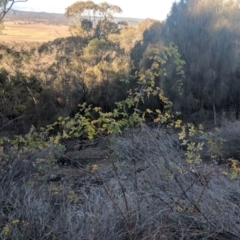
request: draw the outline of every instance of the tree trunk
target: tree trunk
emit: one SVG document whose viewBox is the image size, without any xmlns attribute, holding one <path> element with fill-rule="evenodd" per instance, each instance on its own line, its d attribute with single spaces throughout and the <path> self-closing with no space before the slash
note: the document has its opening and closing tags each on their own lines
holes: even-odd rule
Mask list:
<svg viewBox="0 0 240 240">
<path fill-rule="evenodd" d="M 213 108 L 214 122 L 214 126 L 216 127 L 217 126 L 217 122 L 216 109 L 215 103 L 213 103 Z"/>
<path fill-rule="evenodd" d="M 235 110 L 236 118 L 237 122 L 239 119 L 240 109 L 239 105 L 240 101 L 240 97 L 238 92 L 235 103 Z"/>
</svg>

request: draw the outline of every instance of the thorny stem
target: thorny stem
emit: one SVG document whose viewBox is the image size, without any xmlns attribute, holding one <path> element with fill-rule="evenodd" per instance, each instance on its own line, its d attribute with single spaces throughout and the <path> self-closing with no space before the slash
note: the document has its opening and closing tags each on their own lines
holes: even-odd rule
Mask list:
<svg viewBox="0 0 240 240">
<path fill-rule="evenodd" d="M 138 193 L 138 184 L 137 173 L 136 158 L 134 144 L 134 142 L 135 138 L 134 140 L 133 128 L 131 132 L 131 136 L 132 152 L 132 160 L 134 168 L 134 182 L 136 193 Z M 137 206 L 138 216 L 139 220 L 141 220 L 141 216 L 140 205 L 138 197 L 137 198 Z"/>
<path fill-rule="evenodd" d="M 212 227 L 216 228 L 216 226 L 203 214 L 199 208 L 195 203 L 190 200 L 187 194 L 187 192 L 191 189 L 194 184 L 199 181 L 199 178 L 193 181 L 189 187 L 185 190 L 184 189 L 184 188 L 180 182 L 177 178 L 176 174 L 173 171 L 169 165 L 167 160 L 165 159 L 166 166 L 169 171 L 173 174 L 174 179 L 179 186 L 182 191 L 182 193 L 181 195 L 176 202 L 177 204 L 184 195 L 191 203 L 192 203 L 194 207 L 202 216 Z M 223 166 L 221 166 L 217 168 L 204 175 L 204 178 L 207 177 L 214 172 L 221 168 Z"/>
<path fill-rule="evenodd" d="M 115 163 L 112 155 L 108 152 L 107 154 L 110 160 L 113 167 L 114 172 L 118 181 L 119 187 L 120 185 L 122 196 L 123 194 L 124 203 L 126 208 L 127 214 L 127 218 L 124 217 L 125 220 L 128 227 L 128 228 L 130 235 L 130 240 L 132 240 L 132 225 L 130 217 L 130 213 L 129 209 L 128 202 L 125 192 L 125 189 L 121 182 L 118 172 L 117 167 Z M 107 190 L 107 195 L 109 196 L 111 201 L 113 201 L 114 205 L 119 209 L 119 208 L 108 192 Z M 107 148 L 108 146 L 106 138 L 103 138 L 104 143 Z M 120 212 L 123 214 L 121 210 Z M 106 188 L 105 189 L 106 191 Z"/>
</svg>

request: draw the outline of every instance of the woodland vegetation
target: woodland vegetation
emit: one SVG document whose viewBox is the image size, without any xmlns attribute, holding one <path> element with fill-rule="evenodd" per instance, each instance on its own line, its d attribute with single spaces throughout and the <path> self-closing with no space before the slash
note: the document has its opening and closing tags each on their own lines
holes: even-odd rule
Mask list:
<svg viewBox="0 0 240 240">
<path fill-rule="evenodd" d="M 66 8 L 66 16 L 71 22 L 69 29 L 73 36 L 41 44 L 0 44 L 0 132 L 1 136 L 0 203 L 0 239 L 143 239 L 240 239 L 239 217 L 240 213 L 239 166 L 240 153 L 239 149 L 240 79 L 240 12 L 238 0 L 182 0 L 174 5 L 165 22 L 149 19 L 144 20 L 134 27 L 123 21 L 115 21 L 114 14 L 122 12 L 120 7 L 106 3 L 97 4 L 92 1 L 79 1 Z M 101 161 L 89 161 L 97 158 L 85 156 L 87 146 L 95 146 L 98 140 L 98 157 Z M 0 0 L 0 21 L 7 14 L 9 4 L 16 2 Z M 78 156 L 68 153 L 64 141 L 73 139 Z M 210 121 L 211 131 L 205 133 L 202 126 Z M 223 122 L 228 118 L 234 122 Z"/>
<path fill-rule="evenodd" d="M 1 45 L 1 112 L 1 120 L 19 118 L 24 119 L 18 133 L 26 131 L 32 123 L 38 128 L 54 121 L 60 116 L 74 115 L 78 110 L 78 104 L 85 102 L 99 106 L 108 111 L 113 109 L 116 101 L 124 99 L 127 89 L 136 87 L 139 76 L 136 72 L 151 69 L 153 63 L 152 58 L 157 56 L 162 59 L 160 68 L 164 67 L 167 71 L 160 76 L 156 76 L 155 84 L 161 88 L 172 103 L 174 110 L 181 112 L 183 119 L 198 122 L 214 119 L 215 125 L 219 124 L 219 116 L 224 112 L 234 112 L 237 120 L 239 116 L 239 93 L 238 89 L 239 67 L 239 29 L 238 21 L 239 15 L 238 1 L 215 1 L 209 3 L 205 1 L 181 1 L 173 5 L 171 13 L 165 22 L 147 19 L 139 23 L 136 27 L 128 26 L 127 22 L 115 22 L 112 14 L 122 12 L 119 7 L 106 4 L 95 4 L 90 1 L 86 2 L 78 2 L 67 8 L 65 15 L 73 21 L 70 27 L 72 37 L 42 44 L 23 46 L 25 44 Z M 172 55 L 170 48 L 175 48 L 175 55 L 179 55 L 177 61 Z M 122 80 L 130 80 L 129 87 Z M 157 103 L 152 107 L 159 107 Z"/>
</svg>

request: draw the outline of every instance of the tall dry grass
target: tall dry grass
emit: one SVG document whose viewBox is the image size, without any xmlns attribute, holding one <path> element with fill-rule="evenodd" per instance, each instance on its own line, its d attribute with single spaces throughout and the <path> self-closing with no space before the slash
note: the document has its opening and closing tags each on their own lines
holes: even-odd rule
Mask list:
<svg viewBox="0 0 240 240">
<path fill-rule="evenodd" d="M 50 187 L 51 183 L 37 184 L 31 181 L 35 172 L 34 165 L 36 154 L 28 155 L 28 161 L 23 164 L 24 157 L 17 158 L 12 162 L 12 166 L 0 176 L 0 239 L 67 239 L 76 240 L 80 239 L 93 240 L 98 239 L 111 240 L 140 239 L 144 240 L 155 239 L 240 239 L 240 210 L 239 206 L 240 198 L 239 178 L 232 180 L 223 174 L 223 166 L 216 166 L 202 163 L 190 166 L 184 159 L 182 151 L 177 139 L 163 129 L 144 127 L 128 131 L 120 136 L 112 136 L 106 143 L 109 149 L 109 162 L 107 167 L 99 168 L 95 175 L 99 182 L 88 180 L 81 186 L 69 187 L 73 186 L 67 181 L 60 181 L 58 186 L 62 191 L 52 191 Z M 6 226 L 10 228 L 6 233 Z"/>
</svg>

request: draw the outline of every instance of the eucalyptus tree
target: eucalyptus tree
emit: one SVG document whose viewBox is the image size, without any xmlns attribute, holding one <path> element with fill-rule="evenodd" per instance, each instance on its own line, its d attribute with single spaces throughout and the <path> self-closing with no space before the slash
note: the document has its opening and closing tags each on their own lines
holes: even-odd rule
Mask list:
<svg viewBox="0 0 240 240">
<path fill-rule="evenodd" d="M 202 0 L 182 0 L 178 3 L 174 3 L 170 14 L 167 19 L 163 32 L 166 43 L 173 42 L 177 45 L 180 53 L 185 62 L 185 68 L 186 76 L 183 82 L 184 101 L 182 103 L 182 110 L 186 113 L 200 111 L 204 109 L 212 109 L 216 125 L 216 112 L 221 109 L 226 101 L 229 87 L 232 83 L 231 78 L 239 63 L 240 15 L 239 4 L 240 0 L 214 0 L 210 1 Z M 166 88 L 164 92 L 168 93 L 169 89 Z"/>
<path fill-rule="evenodd" d="M 126 55 L 130 55 L 131 51 L 135 44 L 138 39 L 136 37 L 136 33 L 137 29 L 135 27 L 131 26 L 126 26 L 122 28 L 121 28 L 119 32 L 119 33 L 110 34 L 108 37 L 109 40 L 119 45 L 121 49 L 123 49 Z"/>
<path fill-rule="evenodd" d="M 84 81 L 88 88 L 92 97 L 91 103 L 92 102 L 96 103 L 102 107 L 109 110 L 114 106 L 114 103 L 120 99 L 122 94 L 124 96 L 123 90 L 126 90 L 122 87 L 123 83 L 119 80 L 126 79 L 129 72 L 129 66 L 130 64 L 129 59 L 120 48 L 121 47 L 117 44 L 108 40 L 95 38 L 89 42 L 89 43 L 84 49 L 84 53 L 82 57 L 85 62 L 85 69 L 83 69 L 83 75 Z"/>
<path fill-rule="evenodd" d="M 90 37 L 90 36 L 94 36 L 100 38 L 106 38 L 108 34 L 113 33 L 118 29 L 118 24 L 113 22 L 113 15 L 116 13 L 121 13 L 122 11 L 120 7 L 115 5 L 110 4 L 106 2 L 101 3 L 97 4 L 92 1 L 77 1 L 67 8 L 65 13 L 66 17 L 73 20 L 73 25 L 71 26 L 71 30 L 74 30 L 75 33 Z"/>
<path fill-rule="evenodd" d="M 81 36 L 86 41 L 82 46 L 81 54 L 71 57 L 71 70 L 78 76 L 80 85 L 84 92 L 84 96 L 89 99 L 91 103 L 96 104 L 102 103 L 101 107 L 108 109 L 114 106 L 114 102 L 118 100 L 118 95 L 123 92 L 121 87 L 122 83 L 120 80 L 125 78 L 129 70 L 129 57 L 125 56 L 124 51 L 120 46 L 119 42 L 114 40 L 109 36 L 114 35 L 117 39 L 121 32 L 127 24 L 126 22 L 116 22 L 114 19 L 114 14 L 121 13 L 122 11 L 120 7 L 105 2 L 97 4 L 92 1 L 77 1 L 66 9 L 65 15 L 69 18 L 73 20 L 72 28 L 76 34 Z"/>
<path fill-rule="evenodd" d="M 96 24 L 96 19 L 97 5 L 92 1 L 78 1 L 67 7 L 65 13 L 66 17 L 72 20 L 73 22 L 72 26 L 71 26 L 70 30 L 74 30 L 78 34 L 91 35 L 92 33 L 93 28 L 93 24 Z"/>
<path fill-rule="evenodd" d="M 161 34 L 162 23 L 156 20 L 150 19 L 146 19 L 142 21 L 134 28 L 130 28 L 122 32 L 128 33 L 126 35 L 126 39 L 124 40 L 123 38 L 123 43 L 127 44 L 131 47 L 128 48 L 134 68 L 138 69 L 139 70 L 143 68 L 147 68 L 152 64 L 148 64 L 149 58 L 149 57 L 154 50 L 152 49 L 158 48 L 159 50 L 161 43 L 161 37 L 160 32 Z M 133 32 L 135 33 L 131 33 L 131 31 Z"/>
</svg>

